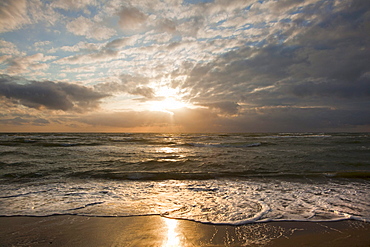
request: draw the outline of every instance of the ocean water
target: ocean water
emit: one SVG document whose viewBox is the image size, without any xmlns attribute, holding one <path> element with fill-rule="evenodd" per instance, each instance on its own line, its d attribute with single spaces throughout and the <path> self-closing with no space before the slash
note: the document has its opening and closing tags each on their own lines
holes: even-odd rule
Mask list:
<svg viewBox="0 0 370 247">
<path fill-rule="evenodd" d="M 331 221 L 349 219 L 370 221 L 370 133 L 285 133 L 243 134 L 176 134 L 50 133 L 1 133 L 0 138 L 0 216 L 22 215 L 27 216 L 44 216 L 62 214 L 97 216 L 122 216 L 151 215 L 192 220 L 207 223 L 236 225 L 255 222 L 282 221 Z"/>
</svg>

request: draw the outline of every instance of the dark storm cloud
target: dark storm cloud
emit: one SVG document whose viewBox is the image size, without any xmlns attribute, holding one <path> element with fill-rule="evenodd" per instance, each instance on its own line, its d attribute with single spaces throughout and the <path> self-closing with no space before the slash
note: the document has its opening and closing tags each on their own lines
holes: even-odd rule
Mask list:
<svg viewBox="0 0 370 247">
<path fill-rule="evenodd" d="M 108 96 L 108 95 L 93 91 L 93 90 L 83 86 L 59 82 L 45 81 L 33 81 L 21 80 L 20 78 L 2 75 L 0 77 L 0 95 L 5 96 L 6 98 L 18 100 L 21 105 L 33 108 L 39 108 L 44 107 L 50 109 L 67 111 L 68 110 L 83 110 L 97 107 L 100 99 Z"/>
</svg>

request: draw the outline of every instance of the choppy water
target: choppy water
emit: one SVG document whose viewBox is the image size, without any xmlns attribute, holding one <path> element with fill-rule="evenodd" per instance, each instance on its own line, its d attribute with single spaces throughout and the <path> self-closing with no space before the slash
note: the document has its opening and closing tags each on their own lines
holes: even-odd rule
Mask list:
<svg viewBox="0 0 370 247">
<path fill-rule="evenodd" d="M 243 223 L 288 220 L 311 221 L 350 219 L 370 221 L 370 133 L 329 133 L 229 134 L 80 134 L 73 133 L 23 134 L 0 134 L 0 215 L 40 215 L 69 214 L 100 216 L 122 216 L 159 214 L 167 217 L 180 218 L 212 223 L 243 224 Z"/>
</svg>

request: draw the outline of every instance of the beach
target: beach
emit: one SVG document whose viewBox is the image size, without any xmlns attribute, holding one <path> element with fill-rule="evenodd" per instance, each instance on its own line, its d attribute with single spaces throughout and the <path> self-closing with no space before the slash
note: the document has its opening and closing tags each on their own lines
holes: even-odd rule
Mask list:
<svg viewBox="0 0 370 247">
<path fill-rule="evenodd" d="M 59 216 L 36 217 L 0 217 L 0 246 L 90 246 L 172 246 L 370 246 L 370 223 L 349 220 L 333 222 L 276 222 L 247 224 L 238 226 L 224 225 L 204 224 L 192 221 L 171 219 L 159 216 L 104 217 L 92 217 L 69 215 L 57 215 Z"/>
</svg>

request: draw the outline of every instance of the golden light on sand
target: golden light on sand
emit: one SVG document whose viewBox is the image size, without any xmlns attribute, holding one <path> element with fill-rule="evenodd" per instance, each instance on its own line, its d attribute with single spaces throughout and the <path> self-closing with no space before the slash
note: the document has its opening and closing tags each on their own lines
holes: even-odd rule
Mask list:
<svg viewBox="0 0 370 247">
<path fill-rule="evenodd" d="M 179 239 L 179 234 L 177 231 L 177 225 L 178 223 L 176 219 L 163 218 L 166 224 L 167 228 L 167 238 L 162 247 L 177 247 L 181 246 L 180 237 Z"/>
</svg>

